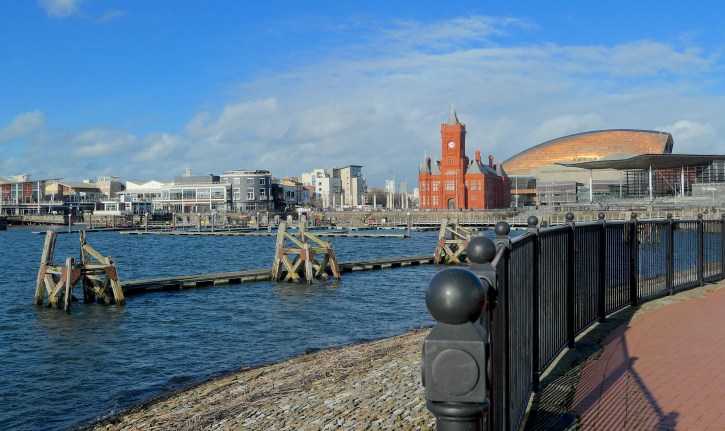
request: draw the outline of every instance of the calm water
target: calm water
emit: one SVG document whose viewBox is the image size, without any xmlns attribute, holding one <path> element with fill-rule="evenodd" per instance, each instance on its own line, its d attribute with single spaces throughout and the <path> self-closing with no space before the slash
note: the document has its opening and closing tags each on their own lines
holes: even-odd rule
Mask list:
<svg viewBox="0 0 725 431">
<path fill-rule="evenodd" d="M 75 302 L 70 313 L 44 307 L 36 308 L 32 303 L 44 235 L 31 235 L 31 229 L 13 228 L 0 232 L 0 421 L 0 429 L 25 430 L 71 429 L 174 389 L 241 368 L 283 360 L 317 348 L 342 345 L 395 335 L 416 327 L 433 325 L 424 304 L 424 287 L 439 268 L 426 266 L 344 274 L 342 281 L 316 282 L 312 285 L 263 282 L 130 296 L 124 308 Z M 110 233 L 88 233 L 88 243 L 105 255 L 114 255 L 122 280 L 271 267 L 275 237 L 180 237 L 123 235 Z M 414 233 L 412 239 L 382 239 L 330 238 L 340 261 L 434 253 L 437 232 Z M 78 234 L 59 234 L 54 261 L 78 256 Z M 82 297 L 82 291 L 76 285 L 76 296 Z"/>
</svg>

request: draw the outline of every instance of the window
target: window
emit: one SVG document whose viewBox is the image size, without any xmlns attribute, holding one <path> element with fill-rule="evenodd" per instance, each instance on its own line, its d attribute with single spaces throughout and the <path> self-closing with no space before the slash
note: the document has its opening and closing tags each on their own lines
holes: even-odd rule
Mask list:
<svg viewBox="0 0 725 431">
<path fill-rule="evenodd" d="M 239 185 L 241 182 L 241 178 L 234 178 L 234 183 L 235 185 Z"/>
<path fill-rule="evenodd" d="M 211 198 L 214 199 L 224 199 L 225 197 L 225 189 L 223 188 L 215 188 L 211 189 Z"/>
<path fill-rule="evenodd" d="M 445 183 L 445 190 L 455 190 L 455 181 L 451 180 L 446 180 Z"/>
<path fill-rule="evenodd" d="M 186 200 L 192 200 L 196 199 L 196 190 L 194 189 L 183 189 L 183 199 Z"/>
<path fill-rule="evenodd" d="M 439 183 L 438 181 L 434 181 L 433 184 L 433 191 L 438 191 L 439 189 Z"/>
<path fill-rule="evenodd" d="M 247 185 L 253 185 L 254 183 L 254 178 L 249 177 L 249 178 L 245 179 L 247 180 Z"/>
<path fill-rule="evenodd" d="M 438 205 L 438 196 L 433 196 L 433 205 L 436 206 Z"/>
<path fill-rule="evenodd" d="M 240 189 L 235 189 L 234 194 L 234 200 L 237 201 L 241 200 L 241 194 L 239 190 Z"/>
<path fill-rule="evenodd" d="M 173 200 L 181 200 L 183 195 L 182 194 L 182 190 L 180 189 L 171 189 L 170 192 L 170 199 Z"/>
<path fill-rule="evenodd" d="M 255 198 L 254 188 L 247 188 L 247 200 L 254 200 Z"/>
<path fill-rule="evenodd" d="M 266 179 L 264 178 L 260 178 L 259 180 L 259 184 L 261 185 L 265 185 L 266 183 Z"/>
<path fill-rule="evenodd" d="M 209 199 L 210 197 L 210 189 L 208 188 L 201 188 L 197 190 L 197 198 L 200 199 Z"/>
</svg>

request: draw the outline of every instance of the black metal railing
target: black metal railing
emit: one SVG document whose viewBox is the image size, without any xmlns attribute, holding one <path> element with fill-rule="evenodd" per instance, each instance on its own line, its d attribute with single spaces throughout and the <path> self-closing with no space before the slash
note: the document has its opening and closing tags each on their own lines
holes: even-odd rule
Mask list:
<svg viewBox="0 0 725 431">
<path fill-rule="evenodd" d="M 497 229 L 496 245 L 501 256 L 495 263 L 498 275 L 498 304 L 491 316 L 492 371 L 491 406 L 486 423 L 489 430 L 514 430 L 521 426 L 532 391 L 538 390 L 539 378 L 565 347 L 573 347 L 576 335 L 617 310 L 725 278 L 725 218 L 717 220 L 673 220 L 639 221 L 634 213 L 629 221 L 607 222 L 601 213 L 598 222 L 577 224 L 570 212 L 566 225 L 538 230 L 536 217 L 530 217 L 529 231 L 511 240 L 507 238 L 508 230 Z"/>
</svg>

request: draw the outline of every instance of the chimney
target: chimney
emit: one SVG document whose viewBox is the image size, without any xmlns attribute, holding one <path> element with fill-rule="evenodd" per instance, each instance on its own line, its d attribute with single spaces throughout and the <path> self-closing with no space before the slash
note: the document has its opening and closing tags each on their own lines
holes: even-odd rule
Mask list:
<svg viewBox="0 0 725 431">
<path fill-rule="evenodd" d="M 494 157 L 493 155 L 489 155 L 489 166 L 492 167 L 494 166 Z"/>
<path fill-rule="evenodd" d="M 481 152 L 477 150 L 476 152 L 475 150 L 475 161 L 478 163 L 482 162 L 481 161 Z"/>
</svg>

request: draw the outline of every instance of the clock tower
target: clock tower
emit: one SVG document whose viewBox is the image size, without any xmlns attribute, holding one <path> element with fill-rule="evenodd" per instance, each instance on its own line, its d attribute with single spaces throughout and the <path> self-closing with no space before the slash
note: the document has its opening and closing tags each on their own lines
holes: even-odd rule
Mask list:
<svg viewBox="0 0 725 431">
<path fill-rule="evenodd" d="M 441 170 L 445 173 L 453 170 L 462 171 L 468 164 L 468 160 L 465 154 L 465 141 L 466 133 L 465 124 L 460 123 L 455 110 L 455 106 L 452 106 L 450 115 L 446 123 L 441 124 L 442 151 Z"/>
</svg>

